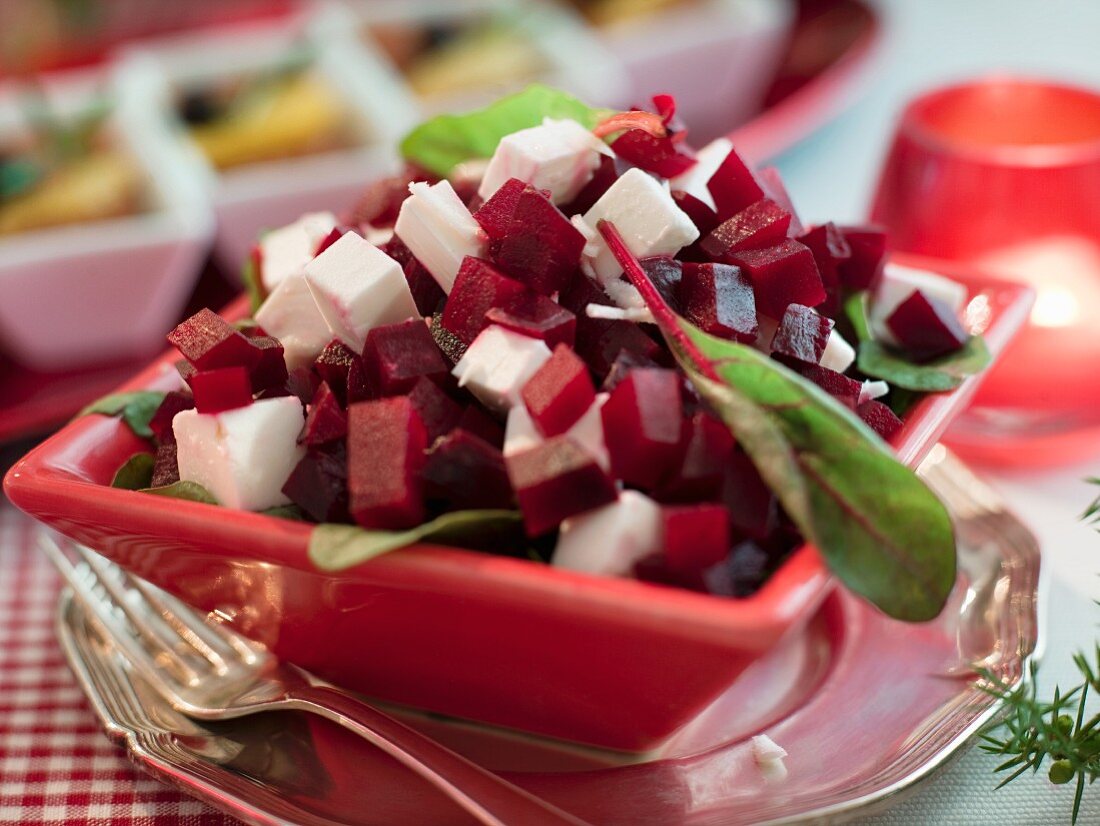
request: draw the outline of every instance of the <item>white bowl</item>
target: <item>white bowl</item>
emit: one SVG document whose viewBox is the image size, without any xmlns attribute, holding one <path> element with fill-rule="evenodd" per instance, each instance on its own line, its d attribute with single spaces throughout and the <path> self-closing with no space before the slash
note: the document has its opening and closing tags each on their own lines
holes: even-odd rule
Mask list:
<svg viewBox="0 0 1100 826">
<path fill-rule="evenodd" d="M 794 23 L 795 11 L 793 0 L 707 0 L 684 10 L 675 7 L 631 21 L 602 27 L 598 33 L 612 53 L 623 63 L 630 78 L 633 104 L 642 106 L 655 93 L 675 94 L 680 115 L 691 130 L 691 142 L 696 145 L 728 132 L 749 118 L 759 106 L 777 68 Z"/>
<path fill-rule="evenodd" d="M 201 270 L 213 232 L 213 223 L 200 178 L 166 127 L 141 100 L 125 92 L 117 79 L 98 72 L 56 74 L 46 80 L 46 94 L 60 113 L 79 111 L 103 93 L 115 102 L 107 123 L 114 141 L 130 155 L 147 179 L 152 209 L 132 216 L 30 231 L 0 239 L 0 343 L 20 363 L 39 370 L 53 370 L 150 354 L 163 347 L 163 338 L 177 319 Z M 0 88 L 0 134 L 12 134 L 24 127 L 17 87 Z"/>
<path fill-rule="evenodd" d="M 318 6 L 301 16 L 274 23 L 252 24 L 149 41 L 122 53 L 122 63 L 133 82 L 155 88 L 160 117 L 173 124 L 179 140 L 204 169 L 217 220 L 215 257 L 224 270 L 238 272 L 260 232 L 290 223 L 304 212 L 326 209 L 338 212 L 351 206 L 368 183 L 398 168 L 397 141 L 417 122 L 417 109 L 387 65 L 361 45 L 347 28 L 323 22 L 340 13 L 332 7 Z M 247 164 L 219 172 L 212 167 L 188 136 L 173 107 L 174 92 L 182 85 L 227 78 L 277 65 L 300 42 L 316 49 L 315 68 L 345 99 L 359 127 L 361 142 L 354 147 L 291 158 Z"/>
<path fill-rule="evenodd" d="M 370 45 L 369 26 L 378 24 L 451 22 L 486 17 L 504 21 L 526 35 L 546 65 L 546 71 L 533 80 L 567 91 L 587 103 L 619 108 L 631 102 L 629 82 L 621 64 L 575 13 L 554 3 L 531 0 L 468 0 L 460 3 L 443 0 L 349 0 L 346 7 L 353 9 L 359 20 L 363 39 Z M 424 115 L 464 111 L 484 106 L 501 96 L 522 89 L 529 81 L 503 78 L 500 83 L 453 94 L 415 97 Z M 381 54 L 381 48 L 374 46 L 373 50 Z"/>
</svg>

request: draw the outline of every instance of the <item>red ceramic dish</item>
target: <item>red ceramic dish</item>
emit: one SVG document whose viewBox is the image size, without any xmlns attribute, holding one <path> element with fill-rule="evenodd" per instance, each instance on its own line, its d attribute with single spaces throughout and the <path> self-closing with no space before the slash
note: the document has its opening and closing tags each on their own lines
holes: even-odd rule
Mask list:
<svg viewBox="0 0 1100 826">
<path fill-rule="evenodd" d="M 813 547 L 803 547 L 752 597 L 735 601 L 631 580 L 593 577 L 520 560 L 428 545 L 398 551 L 339 573 L 320 573 L 307 560 L 308 524 L 109 488 L 115 469 L 144 445 L 118 420 L 95 416 L 75 421 L 26 456 L 7 475 L 4 488 L 13 503 L 39 519 L 266 644 L 278 654 L 334 682 L 381 699 L 448 714 L 622 750 L 648 750 L 689 720 L 739 673 L 785 635 L 799 631 L 828 592 L 831 579 Z M 915 409 L 894 443 L 900 456 L 912 466 L 920 460 L 977 386 L 977 377 L 952 393 L 928 398 Z M 964 279 L 989 308 L 988 344 L 999 353 L 1025 318 L 1032 298 L 1029 289 L 972 275 Z M 170 353 L 126 385 L 124 389 L 167 387 L 176 380 Z M 904 259 L 906 264 L 929 266 L 922 259 Z M 242 315 L 246 306 L 238 301 L 231 312 Z"/>
</svg>

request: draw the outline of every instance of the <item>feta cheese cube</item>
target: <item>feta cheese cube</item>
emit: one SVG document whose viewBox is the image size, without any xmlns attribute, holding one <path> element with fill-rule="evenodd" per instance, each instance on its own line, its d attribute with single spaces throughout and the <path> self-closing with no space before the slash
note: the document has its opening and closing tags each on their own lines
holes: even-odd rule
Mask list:
<svg viewBox="0 0 1100 826">
<path fill-rule="evenodd" d="M 272 291 L 289 276 L 301 274 L 305 266 L 313 257 L 318 245 L 337 224 L 336 216 L 329 212 L 307 213 L 291 224 L 264 234 L 259 242 L 261 280 L 267 291 Z"/>
<path fill-rule="evenodd" d="M 325 320 L 332 336 L 340 339 L 357 353 L 362 351 L 368 331 L 372 328 L 420 317 L 400 264 L 354 232 L 347 232 L 305 267 L 305 277 L 318 308 Z"/>
<path fill-rule="evenodd" d="M 944 303 L 957 313 L 961 311 L 967 299 L 967 288 L 960 283 L 935 273 L 897 265 L 887 264 L 879 285 L 869 303 L 868 320 L 873 339 L 887 344 L 898 345 L 897 341 L 885 323 L 895 310 L 916 291 L 920 290 L 927 298 L 936 299 Z"/>
<path fill-rule="evenodd" d="M 522 403 L 520 393 L 523 386 L 551 355 L 551 351 L 542 340 L 524 336 L 492 324 L 479 334 L 452 370 L 458 381 L 460 387 L 468 387 L 475 396 L 490 408 L 502 413 Z"/>
<path fill-rule="evenodd" d="M 850 367 L 855 360 L 856 354 L 854 349 L 834 328 L 830 333 L 820 360 L 820 366 L 842 373 Z"/>
<path fill-rule="evenodd" d="M 636 562 L 660 550 L 662 544 L 660 510 L 656 502 L 636 491 L 626 490 L 621 493 L 617 501 L 563 521 L 559 538 L 551 560 L 551 565 L 587 573 L 614 576 L 627 576 L 632 574 Z"/>
<path fill-rule="evenodd" d="M 303 275 L 295 274 L 287 277 L 274 289 L 255 314 L 255 320 L 268 334 L 279 339 L 284 348 L 284 358 L 289 369 L 305 366 L 312 362 L 332 339 L 332 335 L 316 303 Z"/>
<path fill-rule="evenodd" d="M 610 149 L 590 131 L 574 120 L 545 118 L 541 125 L 514 132 L 501 139 L 482 178 L 478 193 L 486 201 L 509 179 L 517 178 L 541 190 L 549 190 L 554 203 L 561 204 L 571 202 L 588 182 L 599 165 L 601 154 L 612 155 Z"/>
<path fill-rule="evenodd" d="M 467 255 L 478 257 L 483 255 L 487 240 L 480 227 L 447 180 L 432 185 L 422 182 L 413 182 L 409 184 L 410 197 L 403 202 L 395 225 L 395 234 L 401 239 L 439 284 L 445 293 L 449 294 L 462 261 Z"/>
<path fill-rule="evenodd" d="M 290 502 L 281 490 L 293 469 L 305 454 L 305 448 L 296 443 L 304 422 L 302 406 L 297 397 L 280 397 L 256 401 L 248 406 L 214 414 L 202 414 L 193 409 L 178 413 L 173 420 L 173 430 L 177 443 L 180 479 L 201 484 L 224 506 L 242 510 L 262 510 Z"/>
<path fill-rule="evenodd" d="M 633 168 L 623 174 L 583 216 L 584 224 L 596 231 L 600 220 L 607 220 L 614 224 L 631 252 L 639 258 L 657 255 L 672 255 L 699 238 L 699 233 L 689 217 L 675 204 L 668 190 L 653 177 L 639 169 Z M 600 283 L 605 286 L 618 280 L 623 271 L 597 230 L 591 243 L 596 249 L 595 255 L 585 258 Z"/>
<path fill-rule="evenodd" d="M 733 143 L 726 138 L 720 136 L 696 153 L 696 164 L 681 174 L 669 180 L 671 189 L 681 191 L 694 197 L 712 210 L 716 210 L 716 205 L 707 185 L 721 164 L 733 149 Z"/>
<path fill-rule="evenodd" d="M 862 382 L 857 404 L 862 404 L 867 401 L 883 397 L 889 392 L 889 386 L 886 381 L 878 380 L 866 380 Z"/>
<path fill-rule="evenodd" d="M 563 434 L 591 455 L 605 471 L 610 472 L 610 458 L 604 435 L 601 413 L 601 408 L 609 397 L 609 393 L 598 393 L 594 401 L 587 411 Z M 503 453 L 506 458 L 536 446 L 545 440 L 535 426 L 524 404 L 517 404 L 509 411 L 506 423 Z"/>
<path fill-rule="evenodd" d="M 508 413 L 505 428 L 503 455 L 507 458 L 539 445 L 544 439 L 537 429 L 531 417 L 524 404 L 517 404 L 510 409 Z"/>
</svg>

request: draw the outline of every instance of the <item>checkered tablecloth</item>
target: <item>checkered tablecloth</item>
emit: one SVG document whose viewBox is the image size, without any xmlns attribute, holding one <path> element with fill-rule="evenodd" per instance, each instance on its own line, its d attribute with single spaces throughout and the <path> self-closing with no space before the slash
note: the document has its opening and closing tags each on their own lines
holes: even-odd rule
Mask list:
<svg viewBox="0 0 1100 826">
<path fill-rule="evenodd" d="M 96 826 L 182 824 L 186 826 L 221 826 L 239 822 L 148 777 L 130 764 L 123 750 L 107 740 L 67 666 L 52 627 L 61 582 L 45 557 L 34 549 L 34 524 L 0 499 L 0 824 L 92 824 Z"/>
</svg>

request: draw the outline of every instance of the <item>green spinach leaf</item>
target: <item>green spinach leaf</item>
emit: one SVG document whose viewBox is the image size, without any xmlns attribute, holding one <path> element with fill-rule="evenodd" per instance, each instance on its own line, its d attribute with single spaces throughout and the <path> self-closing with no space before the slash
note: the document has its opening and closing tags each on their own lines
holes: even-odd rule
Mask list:
<svg viewBox="0 0 1100 826">
<path fill-rule="evenodd" d="M 88 405 L 77 414 L 78 417 L 96 413 L 111 416 L 120 416 L 136 435 L 143 438 L 151 438 L 153 434 L 148 425 L 157 409 L 163 401 L 166 393 L 158 391 L 135 391 L 107 395 Z"/>
</svg>

